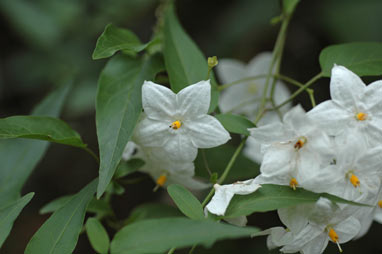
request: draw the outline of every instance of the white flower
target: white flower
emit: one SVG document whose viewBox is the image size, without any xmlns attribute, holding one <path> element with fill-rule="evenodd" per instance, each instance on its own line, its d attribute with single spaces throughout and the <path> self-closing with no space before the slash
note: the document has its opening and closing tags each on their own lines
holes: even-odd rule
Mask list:
<svg viewBox="0 0 382 254">
<path fill-rule="evenodd" d="M 251 119 L 253 119 L 258 110 L 263 93 L 266 81 L 266 77 L 244 82 L 241 84 L 234 85 L 228 88 L 224 91 L 219 99 L 219 106 L 222 112 L 231 112 L 240 114 L 244 114 Z M 272 53 L 268 52 L 265 52 L 258 55 L 254 58 L 246 65 L 239 61 L 232 59 L 220 59 L 217 68 L 217 72 L 219 77 L 223 83 L 230 83 L 244 78 L 261 75 L 267 75 L 271 64 L 272 57 Z M 286 86 L 281 82 L 277 81 L 275 90 L 274 99 L 276 104 L 279 104 L 289 98 L 290 93 Z M 279 118 L 275 112 L 268 112 L 265 117 Z M 290 108 L 291 104 L 287 104 L 285 111 Z M 270 79 L 270 84 L 273 84 L 273 78 Z"/>
<path fill-rule="evenodd" d="M 330 150 L 331 145 L 328 136 L 317 128 L 308 118 L 301 106 L 296 106 L 283 116 L 283 123 L 274 123 L 256 128 L 249 129 L 251 136 L 261 143 L 264 156 L 260 169 L 261 175 L 256 178 L 256 183 L 269 183 L 285 185 L 289 185 L 294 189 L 299 186 L 309 189 L 309 184 L 314 184 L 314 174 L 332 157 Z"/>
<path fill-rule="evenodd" d="M 224 185 L 214 184 L 215 192 L 213 197 L 206 207 L 208 211 L 212 213 L 220 216 L 224 215 L 227 208 L 231 200 L 235 194 L 244 195 L 249 194 L 254 192 L 261 187 L 259 184 L 254 183 L 253 178 L 245 181 L 239 181 L 232 184 Z"/>
<path fill-rule="evenodd" d="M 377 147 L 370 149 L 367 148 L 362 139 L 355 135 L 350 135 L 343 144 L 343 146 L 337 145 L 337 154 L 335 157 L 335 163 L 320 170 L 316 176 L 316 188 L 312 190 L 319 192 L 325 192 L 342 197 L 342 198 L 363 203 L 368 203 L 370 200 L 375 198 L 380 188 L 382 171 L 382 146 Z"/>
<path fill-rule="evenodd" d="M 142 88 L 142 101 L 143 107 L 146 117 L 138 125 L 136 131 L 136 139 L 142 146 L 149 147 L 162 147 L 167 153 L 170 160 L 183 161 L 192 161 L 196 158 L 197 152 L 197 148 L 211 148 L 225 143 L 230 139 L 230 135 L 223 127 L 218 120 L 207 114 L 210 102 L 210 97 L 211 87 L 209 81 L 202 81 L 184 88 L 177 94 L 173 93 L 170 89 L 152 82 L 145 81 Z"/>
<path fill-rule="evenodd" d="M 329 241 L 334 242 L 338 247 L 341 250 L 340 244 L 344 243 L 354 238 L 358 233 L 361 227 L 359 221 L 350 215 L 348 211 L 340 209 L 337 205 L 324 198 L 320 198 L 317 202 L 312 212 L 309 217 L 309 222 L 299 233 L 295 235 L 293 240 L 280 249 L 281 252 L 288 253 L 300 252 L 306 254 L 319 254 L 324 251 Z"/>
<path fill-rule="evenodd" d="M 157 184 L 157 187 L 167 186 L 173 183 L 180 184 L 192 190 L 204 189 L 211 186 L 211 184 L 205 183 L 194 178 L 195 170 L 193 162 L 172 161 L 167 159 L 166 152 L 161 148 L 154 148 L 142 147 L 131 141 L 126 146 L 123 155 L 123 159 L 127 160 L 131 158 L 139 158 L 145 161 L 145 163 L 143 167 L 138 170 L 149 174 Z"/>
<path fill-rule="evenodd" d="M 366 86 L 358 76 L 349 70 L 342 66 L 333 66 L 330 84 L 330 93 L 332 99 L 319 104 L 308 113 L 310 117 L 328 131 L 329 135 L 337 136 L 342 135 L 349 136 L 349 131 L 353 133 L 355 129 L 366 141 L 370 145 L 380 143 L 382 135 L 382 81 L 377 81 Z"/>
</svg>

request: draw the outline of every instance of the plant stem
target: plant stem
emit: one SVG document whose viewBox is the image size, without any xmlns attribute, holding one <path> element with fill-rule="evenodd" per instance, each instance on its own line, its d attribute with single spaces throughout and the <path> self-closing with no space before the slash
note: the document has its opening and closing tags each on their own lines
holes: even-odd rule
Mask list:
<svg viewBox="0 0 382 254">
<path fill-rule="evenodd" d="M 176 249 L 177 248 L 171 248 L 168 252 L 168 254 L 173 254 Z"/>
<path fill-rule="evenodd" d="M 90 148 L 86 147 L 82 148 L 88 153 L 96 160 L 97 164 L 100 164 L 100 161 L 98 157 Z"/>
<path fill-rule="evenodd" d="M 230 87 L 237 84 L 241 84 L 246 81 L 256 80 L 257 79 L 265 78 L 269 75 L 265 74 L 261 74 L 259 75 L 253 76 L 240 79 L 236 81 L 222 85 L 218 87 L 218 90 L 221 91 Z"/>
<path fill-rule="evenodd" d="M 308 88 L 310 86 L 316 81 L 322 77 L 323 75 L 323 73 L 321 72 L 315 76 L 311 79 L 305 84 L 302 86 L 286 100 L 284 102 L 279 105 L 275 107 L 275 109 L 279 109 L 280 108 L 291 101 L 302 92 Z"/>
<path fill-rule="evenodd" d="M 309 88 L 307 88 L 306 91 L 308 92 L 310 100 L 311 100 L 312 107 L 315 107 L 316 105 L 316 104 L 314 96 L 314 90 Z"/>
</svg>

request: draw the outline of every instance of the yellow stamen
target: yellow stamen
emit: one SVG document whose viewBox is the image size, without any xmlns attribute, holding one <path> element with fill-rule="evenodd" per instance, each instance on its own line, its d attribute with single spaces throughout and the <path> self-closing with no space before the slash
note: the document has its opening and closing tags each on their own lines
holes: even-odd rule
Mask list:
<svg viewBox="0 0 382 254">
<path fill-rule="evenodd" d="M 156 181 L 157 185 L 161 186 L 161 187 L 165 184 L 167 180 L 167 176 L 165 175 L 161 175 Z"/>
<path fill-rule="evenodd" d="M 378 203 L 378 205 L 381 209 L 382 207 L 382 200 L 379 200 Z"/>
<path fill-rule="evenodd" d="M 360 112 L 356 114 L 356 119 L 360 121 L 363 121 L 367 119 L 368 115 L 366 113 Z"/>
<path fill-rule="evenodd" d="M 352 184 L 354 187 L 358 187 L 360 186 L 360 182 L 358 177 L 352 173 L 351 172 L 349 179 Z"/>
<path fill-rule="evenodd" d="M 297 178 L 292 178 L 289 184 L 292 189 L 295 190 L 296 190 L 296 188 L 298 184 L 297 180 L 295 179 Z"/>
<path fill-rule="evenodd" d="M 167 175 L 166 174 L 162 174 L 164 175 L 159 176 L 157 180 L 156 181 L 156 185 L 153 190 L 155 192 L 166 183 L 167 179 Z"/>
<path fill-rule="evenodd" d="M 295 142 L 294 148 L 298 150 L 299 149 L 300 149 L 304 146 L 307 141 L 306 137 L 300 137 L 296 143 Z"/>
<path fill-rule="evenodd" d="M 338 242 L 339 237 L 338 236 L 334 229 L 331 227 L 329 228 L 328 229 L 328 235 L 331 240 L 335 243 L 336 243 L 338 247 L 340 252 L 342 252 L 342 250 Z"/>
<path fill-rule="evenodd" d="M 182 124 L 179 120 L 177 120 L 173 122 L 169 127 L 175 130 L 180 128 Z"/>
</svg>

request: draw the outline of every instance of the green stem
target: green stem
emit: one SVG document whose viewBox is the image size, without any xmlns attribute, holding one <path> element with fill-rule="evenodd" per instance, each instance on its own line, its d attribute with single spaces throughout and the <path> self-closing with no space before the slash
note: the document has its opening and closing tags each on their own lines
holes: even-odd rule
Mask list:
<svg viewBox="0 0 382 254">
<path fill-rule="evenodd" d="M 314 96 L 314 91 L 313 89 L 309 89 L 309 88 L 305 90 L 308 92 L 310 100 L 311 100 L 312 107 L 315 107 L 316 105 L 315 99 Z"/>
<path fill-rule="evenodd" d="M 98 157 L 92 150 L 87 147 L 82 148 L 88 153 L 96 160 L 97 164 L 100 164 L 100 161 Z"/>
<path fill-rule="evenodd" d="M 304 91 L 315 82 L 323 76 L 323 73 L 321 72 L 315 76 L 311 79 L 305 84 L 302 86 L 286 100 L 275 108 L 276 109 L 278 109 L 285 105 L 291 101 L 301 93 Z"/>
<path fill-rule="evenodd" d="M 168 252 L 168 254 L 173 254 L 176 249 L 177 248 L 171 248 Z"/>
<path fill-rule="evenodd" d="M 243 84 L 243 82 L 254 80 L 258 79 L 265 78 L 269 75 L 265 74 L 261 74 L 259 75 L 253 76 L 240 79 L 236 81 L 222 85 L 218 87 L 218 90 L 221 91 L 230 87 L 237 84 Z"/>
</svg>

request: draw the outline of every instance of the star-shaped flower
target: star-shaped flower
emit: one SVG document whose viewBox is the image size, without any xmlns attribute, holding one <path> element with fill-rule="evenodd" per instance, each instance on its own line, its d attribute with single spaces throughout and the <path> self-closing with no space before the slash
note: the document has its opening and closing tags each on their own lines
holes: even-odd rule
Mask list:
<svg viewBox="0 0 382 254">
<path fill-rule="evenodd" d="M 142 102 L 144 111 L 146 116 L 138 125 L 136 131 L 136 138 L 139 144 L 146 147 L 161 147 L 167 152 L 169 159 L 176 161 L 193 161 L 196 157 L 198 148 L 211 148 L 226 143 L 230 138 L 229 134 L 220 123 L 217 119 L 207 114 L 210 102 L 211 85 L 209 81 L 202 81 L 184 88 L 177 94 L 173 93 L 170 89 L 152 82 L 145 81 L 142 88 Z"/>
<path fill-rule="evenodd" d="M 330 93 L 332 99 L 319 104 L 311 110 L 308 114 L 311 118 L 327 130 L 329 135 L 337 136 L 342 134 L 346 136 L 355 130 L 371 145 L 381 142 L 382 132 L 382 81 L 377 81 L 366 86 L 358 76 L 343 66 L 333 66 L 330 84 Z"/>
</svg>

